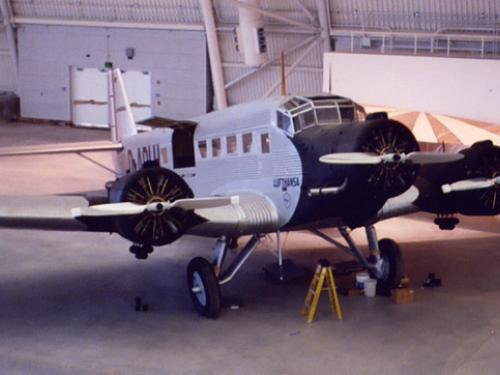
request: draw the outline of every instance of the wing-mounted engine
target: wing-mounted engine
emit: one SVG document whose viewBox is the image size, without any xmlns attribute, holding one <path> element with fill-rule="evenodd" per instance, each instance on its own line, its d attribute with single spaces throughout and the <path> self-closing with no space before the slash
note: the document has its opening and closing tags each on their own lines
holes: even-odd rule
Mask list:
<svg viewBox="0 0 500 375">
<path fill-rule="evenodd" d="M 456 213 L 468 215 L 495 215 L 500 214 L 500 147 L 494 146 L 491 141 L 483 141 L 475 144 L 460 152 L 465 156 L 462 160 L 445 167 L 437 165 L 424 167 L 417 182 L 417 186 L 421 192 L 416 204 L 424 210 L 442 215 L 450 215 Z"/>
<path fill-rule="evenodd" d="M 193 193 L 185 181 L 173 171 L 158 167 L 145 168 L 121 178 L 114 183 L 110 190 L 110 203 L 128 202 L 142 206 L 152 207 L 155 209 L 145 209 L 140 214 L 115 216 L 112 218 L 116 231 L 125 238 L 137 244 L 146 244 L 152 246 L 159 246 L 171 243 L 180 237 L 196 219 L 192 210 L 186 210 L 179 207 L 174 207 L 167 210 L 161 209 L 156 209 L 155 204 L 162 205 L 182 199 L 193 198 Z"/>
</svg>

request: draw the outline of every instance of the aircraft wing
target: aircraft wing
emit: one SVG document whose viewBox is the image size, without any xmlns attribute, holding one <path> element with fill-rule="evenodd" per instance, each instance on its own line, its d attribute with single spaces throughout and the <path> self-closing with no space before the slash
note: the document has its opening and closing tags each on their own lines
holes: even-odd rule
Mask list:
<svg viewBox="0 0 500 375">
<path fill-rule="evenodd" d="M 82 196 L 46 196 L 22 197 L 0 196 L 0 227 L 6 228 L 54 230 L 85 231 L 90 229 L 88 226 L 75 218 L 72 214 L 71 210 L 77 207 L 83 208 L 89 206 L 89 200 Z"/>
<path fill-rule="evenodd" d="M 279 227 L 279 217 L 277 209 L 270 199 L 262 195 L 255 193 L 244 193 L 239 195 L 239 202 L 235 204 L 203 209 L 198 209 L 193 212 L 202 219 L 202 222 L 188 229 L 187 233 L 195 235 L 214 237 L 224 235 L 234 237 L 242 235 L 260 233 L 266 233 L 276 231 Z"/>
<path fill-rule="evenodd" d="M 193 210 L 196 218 L 187 229 L 188 234 L 211 237 L 224 235 L 233 236 L 274 231 L 278 228 L 278 213 L 273 203 L 265 197 L 258 194 L 245 194 L 235 196 L 180 199 L 174 202 L 157 202 L 141 206 L 136 204 L 127 202 L 117 203 L 109 203 L 101 197 L 71 196 L 0 197 L 0 228 L 81 231 L 106 232 L 115 232 L 113 218 L 119 216 L 125 217 L 129 216 L 154 214 L 171 209 Z"/>
<path fill-rule="evenodd" d="M 407 191 L 400 195 L 389 199 L 379 211 L 372 221 L 373 223 L 395 217 L 409 214 L 417 212 L 422 209 L 415 204 L 419 196 L 419 191 L 417 187 L 411 186 Z"/>
<path fill-rule="evenodd" d="M 49 154 L 74 153 L 108 151 L 118 151 L 123 149 L 123 145 L 119 143 L 115 143 L 110 141 L 95 141 L 91 142 L 64 143 L 52 144 L 34 145 L 26 146 L 8 147 L 0 148 L 0 157 L 4 156 L 15 156 L 32 155 Z"/>
</svg>

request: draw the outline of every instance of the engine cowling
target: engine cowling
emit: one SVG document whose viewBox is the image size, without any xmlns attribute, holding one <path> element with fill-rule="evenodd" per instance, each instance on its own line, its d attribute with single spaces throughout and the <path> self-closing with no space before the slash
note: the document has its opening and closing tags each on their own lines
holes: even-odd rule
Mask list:
<svg viewBox="0 0 500 375">
<path fill-rule="evenodd" d="M 422 167 L 421 175 L 417 181 L 417 185 L 421 193 L 416 203 L 423 209 L 430 212 L 441 214 L 448 214 L 461 213 L 467 215 L 496 215 L 500 213 L 500 186 L 493 184 L 486 188 L 475 188 L 475 181 L 486 181 L 496 179 L 500 174 L 500 147 L 494 146 L 490 140 L 474 144 L 469 148 L 460 151 L 465 156 L 462 160 L 448 165 L 445 171 L 440 165 Z M 467 186 L 470 180 L 470 189 L 460 189 L 456 191 L 443 192 L 443 186 L 452 186 L 457 183 Z"/>
<path fill-rule="evenodd" d="M 338 153 L 367 153 L 379 155 L 392 154 L 407 154 L 419 150 L 418 144 L 410 130 L 399 122 L 383 117 L 355 123 L 311 127 L 294 136 L 293 141 L 302 159 L 303 175 L 303 191 L 295 214 L 290 222 L 290 226 L 299 225 L 305 222 L 319 221 L 333 217 L 340 217 L 346 225 L 353 227 L 360 226 L 376 213 L 389 198 L 399 195 L 406 190 L 414 183 L 419 169 L 418 165 L 410 163 L 389 163 L 373 165 L 327 164 L 320 161 L 321 156 Z M 328 188 L 331 187 L 341 187 L 338 194 L 308 197 L 308 193 L 311 189 Z"/>
<path fill-rule="evenodd" d="M 193 197 L 193 192 L 181 176 L 170 170 L 158 167 L 151 167 L 142 169 L 127 175 L 114 182 L 110 190 L 110 203 L 129 202 L 143 204 L 158 202 L 172 202 L 179 199 Z M 116 232 L 125 238 L 137 244 L 144 244 L 154 246 L 159 246 L 171 243 L 180 237 L 194 220 L 194 215 L 192 211 L 186 211 L 176 208 L 167 211 L 159 212 L 146 211 L 140 215 L 117 216 L 112 219 Z"/>
<path fill-rule="evenodd" d="M 409 129 L 397 121 L 378 119 L 373 126 L 369 126 L 360 137 L 356 146 L 356 151 L 381 155 L 391 154 L 398 155 L 410 154 L 412 152 L 419 151 L 418 143 Z M 414 182 L 420 167 L 416 164 L 400 163 L 383 163 L 378 165 L 356 168 L 356 172 L 358 180 L 364 180 L 375 191 L 388 197 L 393 197 L 401 194 L 409 188 Z"/>
<path fill-rule="evenodd" d="M 465 168 L 467 179 L 476 178 L 493 179 L 500 176 L 500 148 L 495 146 L 490 142 L 478 144 L 467 151 L 464 151 Z M 500 186 L 496 185 L 489 188 L 466 192 L 462 194 L 456 192 L 458 203 L 463 205 L 461 212 L 465 214 L 472 214 L 495 215 L 500 213 Z"/>
</svg>

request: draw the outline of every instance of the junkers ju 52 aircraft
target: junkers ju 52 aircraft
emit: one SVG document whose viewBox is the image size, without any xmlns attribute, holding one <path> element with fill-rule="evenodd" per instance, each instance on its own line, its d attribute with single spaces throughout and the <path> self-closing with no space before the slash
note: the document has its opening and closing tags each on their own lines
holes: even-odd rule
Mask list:
<svg viewBox="0 0 500 375">
<path fill-rule="evenodd" d="M 75 230 L 117 233 L 132 242 L 130 250 L 138 258 L 146 258 L 153 248 L 171 243 L 186 234 L 216 238 L 213 261 L 196 256 L 188 265 L 188 284 L 196 311 L 207 317 L 217 317 L 221 307 L 220 286 L 230 281 L 257 246 L 263 234 L 282 231 L 309 230 L 354 255 L 377 278 L 380 292 L 386 292 L 398 283 L 402 272 L 401 253 L 396 243 L 388 239 L 378 240 L 373 224 L 386 218 L 421 210 L 437 213 L 442 228 L 452 228 L 456 223 L 451 215 L 455 213 L 494 215 L 500 213 L 500 205 L 496 198 L 500 176 L 500 150 L 486 141 L 458 154 L 421 152 L 413 135 L 405 126 L 381 113 L 366 115 L 364 109 L 349 99 L 331 95 L 281 96 L 240 105 L 201 116 L 189 122 L 155 118 L 145 121 L 153 130 L 138 134 L 119 69 L 108 72 L 109 88 L 109 111 L 112 142 L 1 149 L 0 156 L 28 155 L 44 153 L 100 151 L 112 151 L 116 180 L 108 184 L 106 198 L 86 196 L 60 196 L 24 198 L 3 197 L 0 201 L 0 227 L 54 230 Z M 230 240 L 246 235 L 251 237 L 228 267 L 224 264 Z M 365 227 L 370 255 L 366 258 L 351 237 L 350 228 Z M 343 245 L 319 230 L 328 227 L 338 227 L 348 246 Z"/>
</svg>

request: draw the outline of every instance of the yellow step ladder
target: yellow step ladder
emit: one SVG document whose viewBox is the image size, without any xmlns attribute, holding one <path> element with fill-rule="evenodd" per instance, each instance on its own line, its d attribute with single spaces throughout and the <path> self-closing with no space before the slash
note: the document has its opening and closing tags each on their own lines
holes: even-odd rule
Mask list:
<svg viewBox="0 0 500 375">
<path fill-rule="evenodd" d="M 302 310 L 302 315 L 307 315 L 307 322 L 310 323 L 313 321 L 321 292 L 327 290 L 328 292 L 332 312 L 336 312 L 338 319 L 343 321 L 342 313 L 337 293 L 332 267 L 328 260 L 321 259 L 318 263 L 315 273 L 310 284 Z"/>
</svg>

